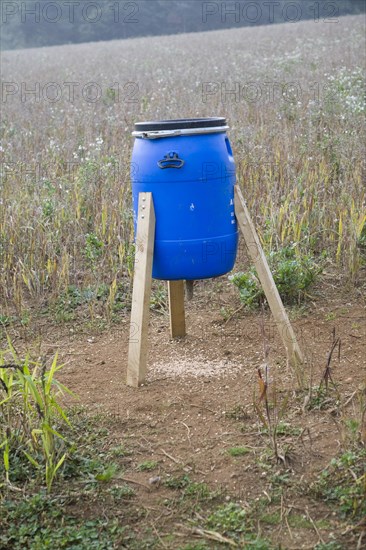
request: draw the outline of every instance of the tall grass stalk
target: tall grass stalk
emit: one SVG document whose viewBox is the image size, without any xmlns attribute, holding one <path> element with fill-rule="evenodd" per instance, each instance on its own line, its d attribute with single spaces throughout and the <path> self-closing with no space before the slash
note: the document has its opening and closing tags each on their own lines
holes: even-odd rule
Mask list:
<svg viewBox="0 0 366 550">
<path fill-rule="evenodd" d="M 70 424 L 68 417 L 58 401 L 58 396 L 62 393 L 66 392 L 73 395 L 65 386 L 56 380 L 55 375 L 63 366 L 58 364 L 56 354 L 49 369 L 43 364 L 31 361 L 28 355 L 21 361 L 8 338 L 8 349 L 0 352 L 0 447 L 3 452 L 3 461 L 6 483 L 11 484 L 12 472 L 15 468 L 15 462 L 20 461 L 22 454 L 29 462 L 44 478 L 47 490 L 50 491 L 57 473 L 67 457 L 67 451 L 63 436 L 57 428 L 57 424 Z M 9 355 L 12 359 L 11 363 L 4 361 Z"/>
</svg>

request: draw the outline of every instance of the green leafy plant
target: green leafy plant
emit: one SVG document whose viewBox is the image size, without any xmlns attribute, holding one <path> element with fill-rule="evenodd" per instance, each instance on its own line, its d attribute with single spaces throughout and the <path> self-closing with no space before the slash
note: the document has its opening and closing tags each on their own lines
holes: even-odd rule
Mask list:
<svg viewBox="0 0 366 550">
<path fill-rule="evenodd" d="M 283 421 L 279 421 L 277 426 L 276 429 L 276 433 L 278 437 L 295 436 L 300 436 L 302 429 L 291 426 L 289 423 Z M 268 433 L 268 429 L 264 427 L 261 429 L 262 433 Z"/>
<path fill-rule="evenodd" d="M 301 255 L 294 246 L 289 246 L 276 251 L 272 251 L 268 256 L 268 262 L 272 272 L 275 283 L 281 296 L 284 301 L 290 304 L 299 304 L 305 299 L 308 290 L 321 272 L 322 268 L 315 262 L 314 258 L 308 255 Z M 239 289 L 240 299 L 247 308 L 252 309 L 258 307 L 264 301 L 264 293 L 257 275 L 255 268 L 251 267 L 247 272 L 239 272 L 229 276 L 229 280 Z"/>
<path fill-rule="evenodd" d="M 3 504 L 1 513 L 0 542 L 0 548 L 11 548 L 15 550 L 40 550 L 46 548 L 55 548 L 59 549 L 70 548 L 81 550 L 108 550 L 120 547 L 120 541 L 124 539 L 124 529 L 119 523 L 117 519 L 111 520 L 104 518 L 80 518 L 65 514 L 64 504 L 41 492 L 31 496 L 27 496 L 20 501 L 12 500 L 6 500 Z"/>
<path fill-rule="evenodd" d="M 135 490 L 130 486 L 126 484 L 121 485 L 123 486 L 116 486 L 109 489 L 109 493 L 117 500 L 124 499 L 129 499 L 135 496 Z"/>
<path fill-rule="evenodd" d="M 9 326 L 14 319 L 10 316 L 4 314 L 0 314 L 0 325 L 5 326 L 3 327 Z"/>
<path fill-rule="evenodd" d="M 198 482 L 191 482 L 187 484 L 184 490 L 184 497 L 194 498 L 198 500 L 204 500 L 212 498 L 215 496 L 210 490 L 206 483 Z"/>
<path fill-rule="evenodd" d="M 95 479 L 98 481 L 105 482 L 109 482 L 114 476 L 117 470 L 117 465 L 115 464 L 110 464 L 101 472 L 95 475 Z"/>
<path fill-rule="evenodd" d="M 236 447 L 233 447 L 228 449 L 227 451 L 230 456 L 235 457 L 243 456 L 249 453 L 250 453 L 250 449 L 246 447 L 240 446 Z"/>
<path fill-rule="evenodd" d="M 164 485 L 172 489 L 181 489 L 185 487 L 191 482 L 189 477 L 186 473 L 185 475 L 179 477 L 173 476 L 170 477 L 165 480 L 164 481 Z"/>
<path fill-rule="evenodd" d="M 366 252 L 366 215 L 365 217 L 362 221 L 362 226 L 360 223 L 361 228 L 360 233 L 358 240 L 358 246 L 362 249 L 365 254 Z"/>
<path fill-rule="evenodd" d="M 235 503 L 229 503 L 220 506 L 208 517 L 207 524 L 208 527 L 228 536 L 237 535 L 244 532 L 251 527 L 244 510 L 242 507 Z"/>
<path fill-rule="evenodd" d="M 361 446 L 355 446 L 351 450 L 349 449 L 330 461 L 329 464 L 322 472 L 317 482 L 314 484 L 313 489 L 318 496 L 338 507 L 340 511 L 345 517 L 362 518 L 366 516 L 366 474 L 365 470 L 366 456 L 366 449 Z"/>
<path fill-rule="evenodd" d="M 43 364 L 30 361 L 29 355 L 21 362 L 8 338 L 9 349 L 0 353 L 0 445 L 3 455 L 3 462 L 6 483 L 10 485 L 14 466 L 21 461 L 21 457 L 25 457 L 36 471 L 42 471 L 48 491 L 50 491 L 55 477 L 65 460 L 67 455 L 64 437 L 56 428 L 56 422 L 70 426 L 69 420 L 57 399 L 57 394 L 65 392 L 71 393 L 66 387 L 56 380 L 55 375 L 63 365 L 58 365 L 56 354 L 49 369 Z M 13 363 L 6 363 L 4 357 L 11 354 Z"/>
<path fill-rule="evenodd" d="M 167 293 L 166 284 L 158 282 L 153 285 L 150 301 L 150 308 L 157 312 L 161 313 L 165 313 L 167 310 Z"/>
<path fill-rule="evenodd" d="M 150 471 L 154 470 L 158 465 L 158 462 L 156 461 L 147 460 L 141 463 L 137 466 L 137 470 L 142 471 Z"/>
<path fill-rule="evenodd" d="M 84 250 L 85 256 L 92 267 L 94 268 L 97 260 L 103 253 L 103 249 L 104 243 L 93 233 L 88 233 L 85 238 L 85 248 Z"/>
</svg>

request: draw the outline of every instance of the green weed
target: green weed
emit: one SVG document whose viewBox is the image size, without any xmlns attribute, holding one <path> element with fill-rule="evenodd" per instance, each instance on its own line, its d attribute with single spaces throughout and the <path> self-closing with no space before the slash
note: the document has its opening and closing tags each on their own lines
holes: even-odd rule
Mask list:
<svg viewBox="0 0 366 550">
<path fill-rule="evenodd" d="M 7 484 L 11 484 L 13 477 L 19 477 L 19 470 L 25 473 L 29 470 L 24 466 L 22 457 L 26 458 L 36 472 L 42 472 L 49 492 L 58 471 L 62 466 L 67 456 L 67 449 L 64 437 L 56 427 L 56 421 L 63 427 L 70 425 L 69 419 L 57 400 L 58 395 L 65 392 L 71 393 L 67 388 L 56 380 L 55 375 L 61 367 L 57 362 L 57 353 L 49 369 L 43 364 L 30 361 L 28 355 L 24 360 L 20 361 L 9 339 L 8 341 L 9 349 L 0 353 L 0 392 L 1 397 L 0 406 L 0 445 L 3 455 L 4 476 Z M 11 355 L 13 363 L 6 363 L 5 357 Z"/>
<path fill-rule="evenodd" d="M 109 493 L 112 495 L 115 500 L 131 499 L 136 494 L 134 489 L 130 486 L 126 484 L 125 484 L 121 486 L 116 486 L 109 489 Z"/>
<path fill-rule="evenodd" d="M 240 535 L 246 531 L 250 531 L 252 527 L 251 523 L 249 522 L 245 512 L 238 504 L 233 503 L 230 503 L 219 506 L 207 519 L 206 524 L 208 528 L 230 537 Z"/>
<path fill-rule="evenodd" d="M 172 476 L 164 480 L 164 485 L 172 489 L 182 489 L 186 487 L 191 481 L 188 475 L 185 474 L 185 475 L 177 477 L 176 476 Z"/>
<path fill-rule="evenodd" d="M 114 476 L 117 471 L 118 468 L 116 464 L 109 464 L 103 471 L 98 473 L 94 476 L 97 481 L 105 482 L 109 482 Z"/>
<path fill-rule="evenodd" d="M 137 468 L 138 471 L 151 471 L 157 468 L 159 462 L 155 461 L 146 460 L 138 465 Z"/>
<path fill-rule="evenodd" d="M 166 283 L 156 282 L 153 286 L 150 301 L 150 307 L 151 309 L 160 313 L 163 313 L 167 311 L 167 294 Z"/>
<path fill-rule="evenodd" d="M 291 426 L 289 423 L 283 421 L 279 421 L 277 426 L 276 429 L 276 435 L 279 437 L 293 436 L 297 436 L 301 434 L 302 429 Z M 262 427 L 261 430 L 262 433 L 268 433 L 268 427 Z"/>
<path fill-rule="evenodd" d="M 281 523 L 281 514 L 278 512 L 272 512 L 274 513 L 267 514 L 263 514 L 260 519 L 261 521 L 262 522 L 269 525 L 277 525 Z"/>
<path fill-rule="evenodd" d="M 324 469 L 319 477 L 318 481 L 314 484 L 313 489 L 317 496 L 337 507 L 344 517 L 361 518 L 366 515 L 366 449 L 362 447 L 355 447 L 345 452 L 339 456 L 331 460 L 330 464 Z"/>
<path fill-rule="evenodd" d="M 325 315 L 325 320 L 327 321 L 331 321 L 335 320 L 337 316 L 336 317 L 336 313 L 332 312 L 330 312 Z"/>
<path fill-rule="evenodd" d="M 311 287 L 322 270 L 312 257 L 303 254 L 294 247 L 286 247 L 276 251 L 269 252 L 268 261 L 271 268 L 274 280 L 281 296 L 284 302 L 291 304 L 299 304 L 305 299 L 308 289 Z M 248 272 L 240 272 L 229 276 L 229 280 L 238 287 L 241 301 L 250 309 L 258 307 L 263 301 L 264 297 L 264 293 L 254 267 L 252 267 Z"/>
<path fill-rule="evenodd" d="M 185 487 L 183 493 L 184 497 L 197 499 L 198 500 L 205 500 L 213 498 L 217 495 L 212 493 L 210 489 L 206 483 L 196 482 L 190 481 Z"/>
<path fill-rule="evenodd" d="M 239 547 L 261 550 L 269 550 L 271 547 L 270 543 L 256 534 L 253 521 L 240 505 L 232 502 L 220 506 L 209 515 L 205 523 L 205 527 L 238 543 Z"/>
<path fill-rule="evenodd" d="M 228 449 L 227 451 L 230 456 L 235 457 L 243 456 L 249 453 L 250 453 L 250 449 L 246 447 L 240 446 L 236 447 L 233 447 Z"/>
<path fill-rule="evenodd" d="M 11 548 L 15 550 L 42 550 L 46 548 L 74 548 L 80 550 L 109 550 L 117 545 L 123 544 L 125 528 L 121 527 L 117 519 L 84 519 L 68 515 L 65 516 L 64 504 L 40 493 L 30 497 L 26 497 L 21 502 L 5 500 L 1 505 L 2 511 L 2 520 L 0 530 L 0 547 L 5 548 Z"/>
<path fill-rule="evenodd" d="M 125 446 L 122 444 L 112 448 L 110 451 L 111 455 L 117 457 L 124 457 L 129 455 L 132 453 L 128 450 L 127 450 Z"/>
</svg>

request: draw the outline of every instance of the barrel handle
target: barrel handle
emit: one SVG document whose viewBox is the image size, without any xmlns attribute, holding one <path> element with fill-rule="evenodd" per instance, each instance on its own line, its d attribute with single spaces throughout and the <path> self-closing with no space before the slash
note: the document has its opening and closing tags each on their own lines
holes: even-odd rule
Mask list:
<svg viewBox="0 0 366 550">
<path fill-rule="evenodd" d="M 184 159 L 180 159 L 178 153 L 174 152 L 170 152 L 165 155 L 163 159 L 162 159 L 157 162 L 158 166 L 162 169 L 171 168 L 182 168 L 185 163 Z"/>
</svg>

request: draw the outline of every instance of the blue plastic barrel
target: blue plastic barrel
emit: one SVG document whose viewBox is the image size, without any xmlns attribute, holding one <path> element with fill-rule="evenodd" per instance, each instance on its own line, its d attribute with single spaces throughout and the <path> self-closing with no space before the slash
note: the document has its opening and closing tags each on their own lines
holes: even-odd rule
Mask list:
<svg viewBox="0 0 366 550">
<path fill-rule="evenodd" d="M 153 278 L 165 280 L 198 280 L 223 275 L 232 269 L 236 259 L 238 232 L 234 209 L 235 164 L 226 131 L 227 127 L 225 118 L 202 118 L 135 123 L 135 140 L 132 157 L 131 170 L 135 232 L 138 206 L 138 196 L 140 192 L 152 192 L 156 221 L 153 267 Z"/>
</svg>

